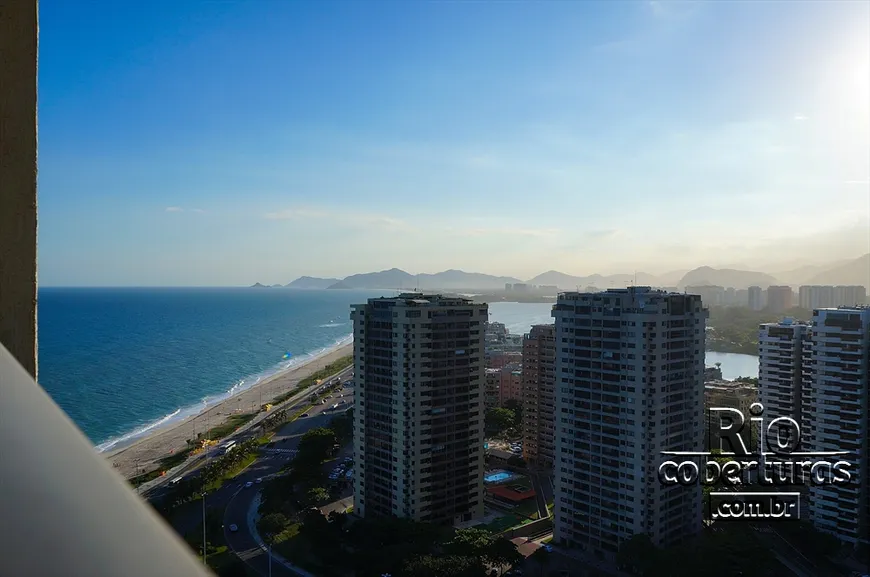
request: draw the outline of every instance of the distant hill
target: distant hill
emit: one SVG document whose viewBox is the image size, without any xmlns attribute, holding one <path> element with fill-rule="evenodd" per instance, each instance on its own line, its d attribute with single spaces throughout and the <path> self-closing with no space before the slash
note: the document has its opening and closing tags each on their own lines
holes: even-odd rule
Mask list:
<svg viewBox="0 0 870 577">
<path fill-rule="evenodd" d="M 270 288 L 258 282 L 253 285 L 249 288 Z"/>
<path fill-rule="evenodd" d="M 604 275 L 596 274 L 588 276 L 572 276 L 552 269 L 525 282 L 529 285 L 554 285 L 561 289 L 576 290 L 578 286 L 582 291 L 588 286 L 595 286 L 602 289 L 627 287 L 631 285 L 646 286 L 664 286 L 659 277 L 641 271 L 636 274 L 626 274 Z"/>
<path fill-rule="evenodd" d="M 319 278 L 317 277 L 301 276 L 285 286 L 287 287 L 297 289 L 325 289 L 339 282 L 339 279 L 333 278 Z"/>
<path fill-rule="evenodd" d="M 470 273 L 459 270 L 449 270 L 438 273 L 413 275 L 397 268 L 378 272 L 352 275 L 328 287 L 333 289 L 342 288 L 367 289 L 406 289 L 410 290 L 418 288 L 422 290 L 437 289 L 447 290 L 454 289 L 462 289 L 503 290 L 506 283 L 517 283 L 522 281 L 512 277 L 503 277 L 477 273 Z"/>
<path fill-rule="evenodd" d="M 831 268 L 830 266 L 816 265 L 806 265 L 792 269 L 773 273 L 772 275 L 781 283 L 786 285 L 797 286 L 807 284 L 808 281 L 817 275 Z M 843 263 L 841 262 L 834 264 L 833 267 Z"/>
<path fill-rule="evenodd" d="M 472 273 L 453 269 L 433 274 L 420 274 L 415 277 L 421 289 L 437 288 L 442 289 L 471 289 L 504 290 L 505 284 L 522 283 L 520 279 L 512 277 L 495 276 L 481 273 Z"/>
<path fill-rule="evenodd" d="M 393 268 L 385 271 L 352 275 L 345 278 L 339 283 L 341 286 L 334 285 L 328 288 L 380 289 L 414 288 L 416 284 L 414 276 L 397 268 Z"/>
<path fill-rule="evenodd" d="M 777 279 L 765 273 L 732 269 L 716 269 L 705 266 L 687 272 L 678 283 L 679 287 L 684 288 L 688 286 L 715 285 L 725 287 L 732 287 L 736 289 L 744 289 L 750 286 L 759 286 L 763 289 L 769 286 L 778 284 Z"/>
<path fill-rule="evenodd" d="M 818 285 L 858 285 L 870 288 L 870 253 L 862 256 L 819 273 L 809 279 L 805 284 Z"/>
</svg>

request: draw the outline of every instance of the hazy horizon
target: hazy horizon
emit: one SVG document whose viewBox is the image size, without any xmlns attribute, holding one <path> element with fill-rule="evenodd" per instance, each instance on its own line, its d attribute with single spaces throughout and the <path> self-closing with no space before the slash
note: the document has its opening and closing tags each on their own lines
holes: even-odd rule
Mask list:
<svg viewBox="0 0 870 577">
<path fill-rule="evenodd" d="M 455 269 L 528 279 L 552 269 L 575 276 L 645 273 L 658 275 L 705 266 L 776 272 L 860 257 L 870 251 L 870 4 L 853 2 L 357 3 L 159 2 L 144 11 L 133 5 L 105 2 L 40 4 L 39 107 L 39 275 L 42 286 L 242 286 L 290 282 L 299 276 L 334 277 L 398 268 L 414 274 Z"/>
</svg>

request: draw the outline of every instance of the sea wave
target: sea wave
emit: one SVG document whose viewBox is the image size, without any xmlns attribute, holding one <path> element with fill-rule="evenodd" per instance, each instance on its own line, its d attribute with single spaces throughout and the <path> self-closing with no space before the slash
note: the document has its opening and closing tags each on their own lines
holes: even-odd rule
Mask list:
<svg viewBox="0 0 870 577">
<path fill-rule="evenodd" d="M 200 402 L 186 407 L 178 408 L 163 417 L 142 425 L 124 434 L 110 438 L 96 445 L 96 450 L 100 453 L 122 448 L 129 445 L 143 437 L 153 434 L 160 429 L 167 428 L 199 414 L 213 406 L 247 390 L 261 382 L 317 359 L 351 343 L 353 339 L 353 334 L 349 334 L 338 339 L 331 345 L 283 361 L 265 370 L 241 379 L 234 384 L 224 393 L 204 397 Z"/>
<path fill-rule="evenodd" d="M 319 328 L 326 328 L 339 327 L 344 325 L 347 323 L 328 323 L 324 324 L 318 325 Z"/>
</svg>

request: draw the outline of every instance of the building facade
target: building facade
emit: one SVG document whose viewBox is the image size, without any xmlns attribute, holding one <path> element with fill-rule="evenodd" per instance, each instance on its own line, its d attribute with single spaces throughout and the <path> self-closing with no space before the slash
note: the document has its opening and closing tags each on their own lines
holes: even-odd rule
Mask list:
<svg viewBox="0 0 870 577">
<path fill-rule="evenodd" d="M 807 310 L 845 306 L 853 306 L 866 304 L 867 292 L 865 286 L 833 286 L 805 285 L 799 287 L 799 293 L 798 300 L 800 308 Z"/>
<path fill-rule="evenodd" d="M 725 304 L 726 289 L 724 287 L 713 285 L 700 285 L 696 286 L 690 286 L 686 287 L 686 293 L 698 295 L 701 297 L 702 302 L 705 307 L 714 306 L 720 306 Z"/>
<path fill-rule="evenodd" d="M 759 399 L 764 407 L 764 416 L 768 420 L 780 417 L 791 417 L 798 423 L 802 423 L 803 367 L 804 343 L 810 325 L 787 318 L 780 322 L 761 324 L 759 328 Z"/>
<path fill-rule="evenodd" d="M 486 390 L 485 405 L 487 410 L 498 407 L 504 407 L 508 401 L 514 400 L 520 402 L 522 401 L 522 363 L 511 363 L 498 368 L 487 368 L 485 372 L 486 382 Z"/>
<path fill-rule="evenodd" d="M 362 517 L 397 517 L 442 524 L 467 521 L 483 515 L 484 364 L 483 335 L 488 313 L 487 306 L 464 298 L 413 293 L 391 298 L 376 298 L 352 307 L 351 317 L 354 326 L 355 408 L 354 414 L 355 512 Z"/>
<path fill-rule="evenodd" d="M 756 386 L 726 381 L 705 384 L 705 410 L 712 408 L 730 408 L 738 410 L 748 418 L 750 406 L 758 400 L 758 390 Z M 751 422 L 739 434 L 748 450 L 755 451 L 758 447 L 758 427 L 753 427 Z M 722 447 L 723 443 L 718 434 L 711 433 L 709 425 L 710 418 L 704 418 L 704 436 L 709 449 L 722 448 L 726 451 L 732 451 L 731 447 Z"/>
<path fill-rule="evenodd" d="M 767 308 L 770 312 L 777 313 L 785 312 L 793 307 L 793 292 L 790 286 L 770 286 L 767 290 Z"/>
<path fill-rule="evenodd" d="M 698 295 L 668 293 L 643 286 L 596 293 L 562 293 L 554 307 L 556 341 L 555 384 L 555 541 L 607 557 L 616 553 L 621 543 L 637 534 L 646 533 L 657 546 L 668 546 L 696 534 L 702 527 L 701 487 L 668 486 L 660 483 L 657 474 L 661 451 L 703 451 L 705 329 L 707 314 Z"/>
<path fill-rule="evenodd" d="M 556 347 L 554 325 L 534 325 L 524 339 L 522 378 L 523 418 L 523 457 L 532 467 L 551 470 L 554 462 L 555 394 L 554 389 Z"/>
<path fill-rule="evenodd" d="M 761 287 L 757 286 L 750 286 L 748 289 L 748 308 L 754 311 L 761 311 L 764 307 L 764 294 Z"/>
<path fill-rule="evenodd" d="M 847 453 L 836 458 L 851 463 L 852 480 L 846 485 L 810 485 L 810 519 L 817 528 L 830 533 L 850 544 L 868 546 L 868 525 L 870 518 L 870 475 L 867 470 L 870 465 L 870 412 L 868 408 L 868 375 L 870 371 L 870 306 L 820 309 L 813 312 L 811 358 L 811 380 L 808 403 L 810 414 L 805 416 L 805 420 L 811 419 L 812 423 L 808 451 L 843 451 Z"/>
</svg>

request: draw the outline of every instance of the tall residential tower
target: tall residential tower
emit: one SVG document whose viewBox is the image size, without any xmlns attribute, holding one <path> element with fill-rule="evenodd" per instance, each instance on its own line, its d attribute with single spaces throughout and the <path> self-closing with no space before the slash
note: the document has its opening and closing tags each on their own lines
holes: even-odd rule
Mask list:
<svg viewBox="0 0 870 577">
<path fill-rule="evenodd" d="M 812 421 L 808 451 L 842 451 L 847 453 L 835 458 L 851 463 L 852 482 L 842 485 L 811 485 L 810 490 L 810 517 L 816 527 L 854 545 L 870 545 L 870 445 L 870 411 L 868 407 L 868 397 L 870 369 L 870 306 L 819 309 L 813 312 L 811 358 L 809 401 L 804 403 L 811 413 L 803 419 Z"/>
<path fill-rule="evenodd" d="M 483 334 L 488 315 L 488 306 L 457 297 L 411 293 L 392 298 L 372 298 L 367 304 L 353 305 L 351 315 L 354 328 L 355 401 L 354 422 L 355 480 L 355 512 L 364 517 L 398 517 L 447 525 L 483 516 L 484 351 Z"/>
<path fill-rule="evenodd" d="M 617 552 L 620 544 L 634 535 L 646 532 L 656 545 L 667 546 L 697 533 L 702 527 L 701 487 L 664 486 L 656 475 L 662 451 L 705 451 L 703 430 L 705 324 L 707 316 L 699 295 L 670 293 L 645 287 L 634 287 L 597 293 L 561 293 L 554 308 L 556 338 L 555 525 L 555 541 L 609 556 Z"/>
<path fill-rule="evenodd" d="M 554 458 L 554 441 L 555 407 L 554 376 L 556 352 L 555 331 L 554 325 L 534 325 L 524 339 L 522 376 L 523 396 L 523 432 L 524 436 L 523 455 L 525 459 L 531 466 L 541 469 L 552 469 Z"/>
</svg>

